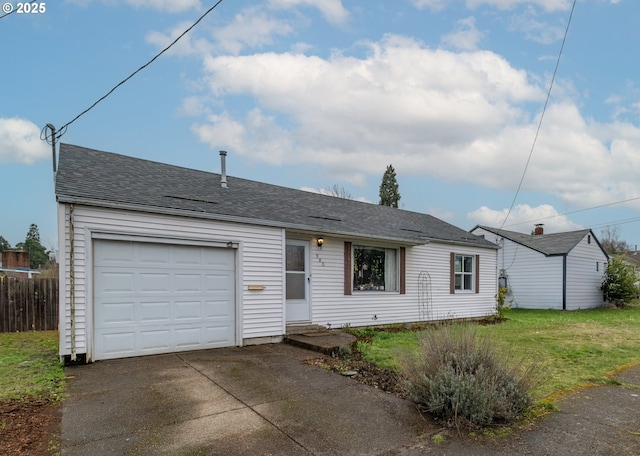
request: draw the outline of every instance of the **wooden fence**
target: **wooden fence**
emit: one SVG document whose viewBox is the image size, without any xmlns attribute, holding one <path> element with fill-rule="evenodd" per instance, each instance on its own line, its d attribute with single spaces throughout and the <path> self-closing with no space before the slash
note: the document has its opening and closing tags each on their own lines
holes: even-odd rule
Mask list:
<svg viewBox="0 0 640 456">
<path fill-rule="evenodd" d="M 38 330 L 56 330 L 58 326 L 58 279 L 50 278 L 40 278 L 28 279 L 5 277 L 0 279 L 0 332 L 20 332 Z"/>
</svg>

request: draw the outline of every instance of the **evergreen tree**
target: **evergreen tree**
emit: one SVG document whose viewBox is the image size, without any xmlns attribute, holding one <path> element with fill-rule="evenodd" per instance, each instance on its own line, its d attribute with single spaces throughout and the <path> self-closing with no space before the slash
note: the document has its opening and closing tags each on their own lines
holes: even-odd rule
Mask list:
<svg viewBox="0 0 640 456">
<path fill-rule="evenodd" d="M 389 164 L 383 176 L 379 191 L 380 199 L 379 205 L 383 205 L 398 208 L 398 204 L 401 197 L 398 184 L 396 178 L 396 173 L 392 165 Z"/>
<path fill-rule="evenodd" d="M 2 236 L 0 236 L 0 252 L 11 249 L 11 246 L 9 242 Z"/>
<path fill-rule="evenodd" d="M 30 258 L 30 269 L 37 269 L 45 266 L 49 260 L 48 253 L 45 247 L 41 245 L 39 231 L 36 224 L 31 224 L 28 232 L 26 236 L 25 241 L 17 244 L 15 248 L 29 252 Z"/>
</svg>

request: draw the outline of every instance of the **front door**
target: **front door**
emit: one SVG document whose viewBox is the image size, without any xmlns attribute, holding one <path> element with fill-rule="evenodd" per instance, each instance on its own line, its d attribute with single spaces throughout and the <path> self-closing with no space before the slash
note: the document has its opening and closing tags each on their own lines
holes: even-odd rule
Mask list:
<svg viewBox="0 0 640 456">
<path fill-rule="evenodd" d="M 311 322 L 311 314 L 309 294 L 310 285 L 309 264 L 308 251 L 309 253 L 309 243 L 305 241 L 293 240 L 286 240 L 286 319 L 287 323 L 296 322 Z"/>
</svg>

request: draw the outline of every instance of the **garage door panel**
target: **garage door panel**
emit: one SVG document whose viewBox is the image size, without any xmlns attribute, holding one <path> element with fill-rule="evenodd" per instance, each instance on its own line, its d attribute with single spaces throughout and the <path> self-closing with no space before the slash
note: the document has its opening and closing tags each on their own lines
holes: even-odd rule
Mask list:
<svg viewBox="0 0 640 456">
<path fill-rule="evenodd" d="M 128 332 L 122 332 L 103 334 L 100 331 L 96 336 L 96 344 L 97 348 L 100 348 L 101 352 L 108 357 L 130 356 L 135 353 L 135 339 L 136 335 L 134 331 L 130 331 Z"/>
<path fill-rule="evenodd" d="M 137 250 L 137 263 L 143 264 L 146 266 L 169 266 L 171 262 L 170 259 L 170 251 L 171 247 L 170 245 L 156 244 L 149 244 L 139 243 Z"/>
<path fill-rule="evenodd" d="M 222 321 L 225 320 L 230 321 L 234 319 L 234 314 L 228 310 L 224 304 L 225 300 L 209 300 L 204 302 L 203 316 L 208 320 L 218 320 Z"/>
<path fill-rule="evenodd" d="M 102 250 L 102 254 L 94 259 L 95 266 L 119 266 L 124 267 L 132 265 L 135 261 L 134 248 L 134 244 L 126 242 L 108 241 L 99 241 L 104 247 Z"/>
<path fill-rule="evenodd" d="M 203 292 L 202 285 L 202 274 L 198 273 L 189 274 L 183 273 L 177 273 L 172 277 L 174 277 L 173 288 L 177 293 L 197 293 L 201 294 Z"/>
<path fill-rule="evenodd" d="M 96 276 L 96 294 L 100 295 L 120 293 L 133 293 L 135 289 L 135 275 L 133 272 L 125 271 L 118 272 L 96 268 L 95 274 Z"/>
<path fill-rule="evenodd" d="M 138 335 L 138 346 L 140 351 L 147 352 L 168 351 L 171 347 L 171 333 L 170 329 L 151 329 L 141 330 Z"/>
<path fill-rule="evenodd" d="M 154 273 L 148 272 L 141 272 L 136 275 L 135 279 L 135 290 L 141 293 L 150 293 L 169 294 L 171 291 L 171 274 L 168 272 L 158 272 Z"/>
<path fill-rule="evenodd" d="M 174 250 L 174 264 L 181 266 L 186 266 L 191 267 L 198 266 L 202 266 L 202 251 L 187 247 L 183 247 L 177 246 Z"/>
<path fill-rule="evenodd" d="M 104 359 L 235 345 L 235 252 L 229 249 L 165 244 L 132 243 L 120 241 L 95 240 L 94 245 L 94 359 Z"/>
<path fill-rule="evenodd" d="M 225 342 L 228 338 L 233 336 L 234 328 L 230 325 L 226 326 L 211 326 L 204 328 L 204 337 L 206 345 L 217 346 L 224 346 Z"/>
<path fill-rule="evenodd" d="M 226 273 L 224 274 L 221 273 L 217 274 L 205 274 L 203 278 L 203 286 L 206 293 L 231 293 L 235 290 L 230 289 L 229 283 L 233 283 L 233 278 L 232 274 Z"/>
<path fill-rule="evenodd" d="M 142 302 L 139 303 L 140 310 L 138 321 L 141 324 L 148 324 L 167 323 L 171 321 L 171 301 Z"/>
<path fill-rule="evenodd" d="M 175 311 L 173 318 L 178 322 L 183 323 L 187 320 L 197 321 L 202 320 L 202 301 L 175 301 L 174 311 Z"/>
<path fill-rule="evenodd" d="M 96 310 L 96 320 L 102 323 L 96 327 L 122 326 L 133 325 L 137 322 L 136 321 L 135 311 L 136 307 L 136 303 L 131 301 L 126 302 L 115 302 L 101 303 Z"/>
</svg>

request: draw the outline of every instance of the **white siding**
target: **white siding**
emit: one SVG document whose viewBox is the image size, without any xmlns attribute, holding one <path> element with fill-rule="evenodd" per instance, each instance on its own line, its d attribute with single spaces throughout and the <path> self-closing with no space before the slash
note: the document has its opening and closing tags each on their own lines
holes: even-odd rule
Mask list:
<svg viewBox="0 0 640 456">
<path fill-rule="evenodd" d="M 91 281 L 92 277 L 92 233 L 114 233 L 189 241 L 226 242 L 231 241 L 239 244 L 238 276 L 240 280 L 238 301 L 241 311 L 241 326 L 239 330 L 241 339 L 277 336 L 283 335 L 285 325 L 283 311 L 283 229 L 263 227 L 190 218 L 96 208 L 76 205 L 73 210 L 74 254 L 76 353 L 91 356 L 92 329 L 90 324 L 92 313 Z M 64 259 L 65 270 L 61 272 L 61 322 L 60 355 L 71 355 L 70 271 L 68 258 L 70 254 L 69 233 L 69 205 L 60 206 L 59 214 L 65 220 L 59 223 L 61 230 L 60 249 Z M 263 291 L 248 291 L 248 285 L 261 285 L 265 287 Z"/>
<path fill-rule="evenodd" d="M 513 307 L 535 309 L 563 309 L 563 256 L 548 256 L 524 246 L 503 238 L 485 230 L 478 228 L 472 232 L 478 235 L 484 235 L 486 239 L 501 247 L 498 253 L 498 271 L 504 269 L 507 276 L 509 293 L 507 297 L 507 303 L 511 302 Z"/>
<path fill-rule="evenodd" d="M 359 326 L 454 318 L 484 317 L 495 312 L 496 277 L 496 249 L 491 249 L 462 247 L 433 243 L 420 246 L 406 247 L 406 295 L 397 292 L 363 291 L 353 291 L 353 295 L 344 295 L 344 242 L 351 239 L 326 238 L 322 250 L 312 243 L 311 254 L 312 294 L 312 323 L 337 327 L 344 325 Z M 480 292 L 450 294 L 450 252 L 474 255 L 480 255 Z M 418 274 L 423 271 L 429 272 L 431 279 L 432 313 L 427 319 L 421 315 L 418 288 Z M 390 244 L 357 241 L 353 244 L 358 244 L 385 247 L 398 247 Z"/>
<path fill-rule="evenodd" d="M 603 305 L 603 293 L 600 287 L 606 267 L 607 258 L 592 235 L 587 234 L 571 251 L 567 257 L 567 310 L 591 308 L 599 307 Z M 588 242 L 590 236 L 592 242 Z"/>
</svg>

